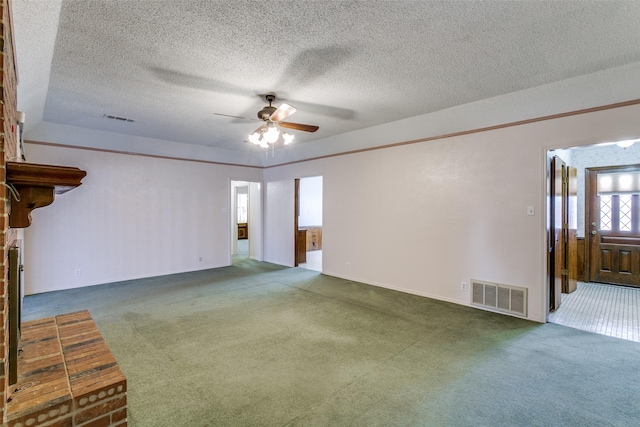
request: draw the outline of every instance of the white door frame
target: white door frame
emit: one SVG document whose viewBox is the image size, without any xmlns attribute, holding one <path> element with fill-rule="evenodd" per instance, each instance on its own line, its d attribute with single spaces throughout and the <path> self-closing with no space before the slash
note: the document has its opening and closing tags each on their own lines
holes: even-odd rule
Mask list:
<svg viewBox="0 0 640 427">
<path fill-rule="evenodd" d="M 231 178 L 229 184 L 230 192 L 229 233 L 230 239 L 229 266 L 231 263 L 231 255 L 237 253 L 237 225 L 236 221 L 237 207 L 237 187 L 248 186 L 248 220 L 249 258 L 261 261 L 263 260 L 263 187 L 262 181 L 238 179 Z"/>
</svg>

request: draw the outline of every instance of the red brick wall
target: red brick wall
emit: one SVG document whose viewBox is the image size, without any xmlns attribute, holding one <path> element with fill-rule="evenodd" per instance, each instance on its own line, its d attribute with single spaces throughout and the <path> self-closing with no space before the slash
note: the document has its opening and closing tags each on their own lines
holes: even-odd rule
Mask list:
<svg viewBox="0 0 640 427">
<path fill-rule="evenodd" d="M 0 64 L 1 68 L 2 94 L 0 109 L 2 110 L 2 130 L 3 134 L 0 138 L 0 144 L 3 154 L 0 158 L 0 180 L 2 184 L 6 183 L 6 161 L 17 156 L 17 104 L 16 100 L 17 92 L 17 79 L 14 58 L 14 52 L 9 0 L 2 0 L 1 13 L 2 21 L 0 22 L 2 39 L 0 40 L 2 57 Z M 0 418 L 4 419 L 7 391 L 8 335 L 5 328 L 8 314 L 7 305 L 7 249 L 16 242 L 16 231 L 8 228 L 7 188 L 0 184 L 0 216 L 2 223 L 2 233 L 0 237 L 0 257 L 2 272 L 0 276 L 0 355 L 2 359 L 0 378 L 2 384 L 0 396 L 1 403 L 0 408 Z"/>
</svg>

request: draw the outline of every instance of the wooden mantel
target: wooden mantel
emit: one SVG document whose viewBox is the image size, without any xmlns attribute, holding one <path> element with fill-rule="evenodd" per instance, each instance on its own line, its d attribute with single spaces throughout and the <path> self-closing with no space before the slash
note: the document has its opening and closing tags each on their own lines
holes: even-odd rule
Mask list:
<svg viewBox="0 0 640 427">
<path fill-rule="evenodd" d="M 86 177 L 86 172 L 76 167 L 69 167 L 37 164 L 22 162 L 6 162 L 6 182 L 17 191 L 19 201 L 12 192 L 11 201 L 11 208 L 9 216 L 9 227 L 14 228 L 25 228 L 31 224 L 31 210 L 46 206 L 52 203 L 56 194 L 62 194 L 80 185 L 82 178 Z"/>
</svg>

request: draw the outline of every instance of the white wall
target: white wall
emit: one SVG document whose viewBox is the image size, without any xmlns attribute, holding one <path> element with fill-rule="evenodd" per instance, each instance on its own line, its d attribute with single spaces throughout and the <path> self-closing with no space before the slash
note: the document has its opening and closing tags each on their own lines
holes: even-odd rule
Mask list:
<svg viewBox="0 0 640 427">
<path fill-rule="evenodd" d="M 230 176 L 242 176 L 259 180 L 262 174 L 260 169 L 217 165 L 30 144 L 25 144 L 28 162 L 78 167 L 88 172 L 80 187 L 56 197 L 52 205 L 34 210 L 32 225 L 25 229 L 25 290 L 27 294 L 224 266 L 230 263 Z"/>
<path fill-rule="evenodd" d="M 472 278 L 529 288 L 529 319 L 546 321 L 546 232 L 545 225 L 546 197 L 545 158 L 547 149 L 591 144 L 626 134 L 640 135 L 640 106 L 632 106 L 439 140 L 265 169 L 266 197 L 276 196 L 281 206 L 271 206 L 265 226 L 268 232 L 291 207 L 282 191 L 283 186 L 299 176 L 322 175 L 324 192 L 323 253 L 323 273 L 466 305 L 470 299 L 469 293 L 460 290 L 460 283 Z M 267 259 L 278 259 L 293 252 L 293 239 L 280 239 L 277 246 L 268 241 L 264 252 Z M 536 216 L 526 216 L 527 205 L 535 206 Z M 277 227 L 285 233 L 288 227 Z"/>
<path fill-rule="evenodd" d="M 230 245 L 229 214 L 229 176 L 264 182 L 264 261 L 291 266 L 294 259 L 293 211 L 295 178 L 303 176 L 323 176 L 323 273 L 466 305 L 470 294 L 460 290 L 460 282 L 473 278 L 529 288 L 529 319 L 546 321 L 546 198 L 545 157 L 547 149 L 589 145 L 621 137 L 640 136 L 640 105 L 631 106 L 456 137 L 269 168 L 256 169 L 167 160 L 27 144 L 27 161 L 81 167 L 89 173 L 82 186 L 57 198 L 53 205 L 33 211 L 34 224 L 26 230 L 25 279 L 29 293 L 227 265 Z M 535 206 L 536 216 L 526 216 L 527 205 Z M 350 138 L 361 138 L 369 133 L 351 132 Z M 81 269 L 81 277 L 74 276 L 75 269 Z"/>
<path fill-rule="evenodd" d="M 266 183 L 266 189 L 264 197 L 264 225 L 264 260 L 273 263 L 292 267 L 294 263 L 294 180 L 288 180 L 286 181 L 273 181 Z"/>
<path fill-rule="evenodd" d="M 322 214 L 323 210 L 322 205 L 323 200 L 322 179 L 321 175 L 315 177 L 301 178 L 299 192 L 300 211 L 298 226 L 300 227 L 313 226 L 322 226 Z"/>
<path fill-rule="evenodd" d="M 248 232 L 249 242 L 249 258 L 262 261 L 263 257 L 263 238 L 262 199 L 261 183 L 257 182 L 249 182 L 249 228 Z"/>
</svg>

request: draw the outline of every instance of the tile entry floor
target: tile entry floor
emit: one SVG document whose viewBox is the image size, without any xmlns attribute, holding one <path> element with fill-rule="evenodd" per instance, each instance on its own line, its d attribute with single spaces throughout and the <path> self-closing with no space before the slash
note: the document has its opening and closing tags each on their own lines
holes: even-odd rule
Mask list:
<svg viewBox="0 0 640 427">
<path fill-rule="evenodd" d="M 322 271 L 322 250 L 317 250 L 313 251 L 306 251 L 306 263 L 299 264 L 299 267 L 320 272 Z"/>
<path fill-rule="evenodd" d="M 632 341 L 640 342 L 640 289 L 629 287 L 596 283 L 590 283 L 578 282 L 578 289 L 570 294 L 561 294 L 561 305 L 559 309 L 549 314 L 549 322 L 565 326 Z"/>
</svg>

